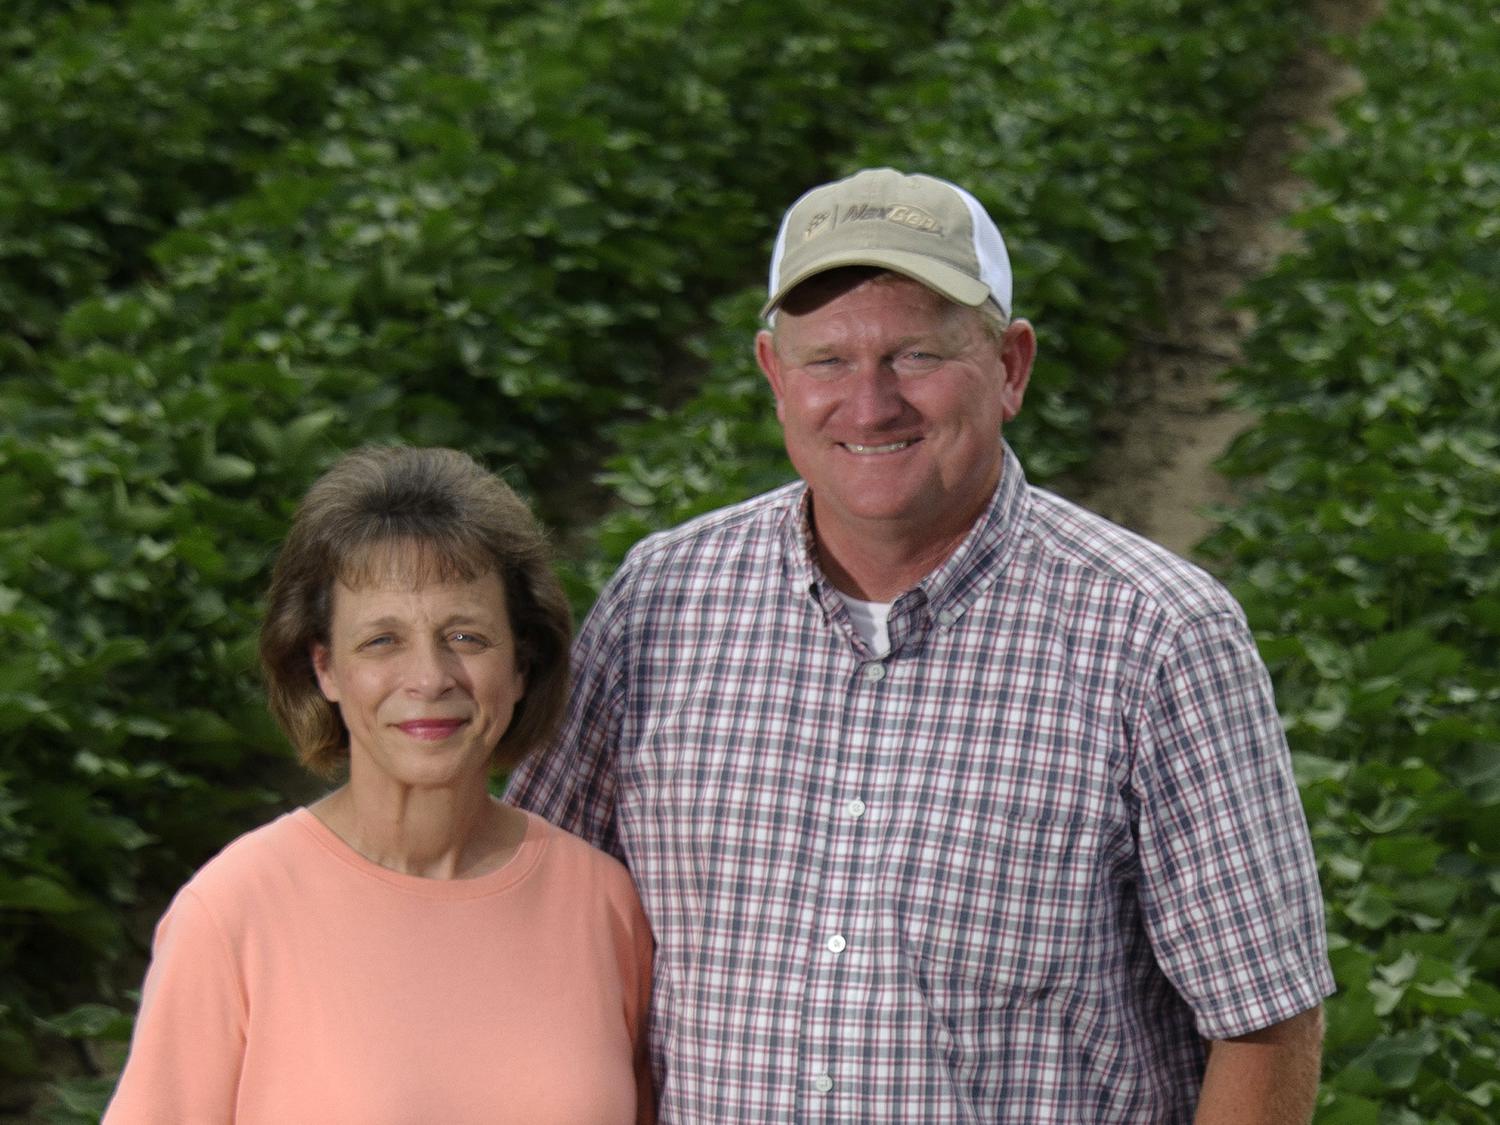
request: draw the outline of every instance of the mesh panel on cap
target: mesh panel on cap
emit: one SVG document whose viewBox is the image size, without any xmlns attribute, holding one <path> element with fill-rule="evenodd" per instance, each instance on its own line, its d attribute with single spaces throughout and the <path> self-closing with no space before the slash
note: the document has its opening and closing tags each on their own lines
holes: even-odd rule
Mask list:
<svg viewBox="0 0 1500 1125">
<path fill-rule="evenodd" d="M 1012 278 L 1007 251 L 999 231 L 979 201 L 970 193 L 958 185 L 950 185 L 964 202 L 970 212 L 981 279 L 990 288 L 992 296 L 1007 317 L 1011 316 L 1012 290 Z"/>
</svg>

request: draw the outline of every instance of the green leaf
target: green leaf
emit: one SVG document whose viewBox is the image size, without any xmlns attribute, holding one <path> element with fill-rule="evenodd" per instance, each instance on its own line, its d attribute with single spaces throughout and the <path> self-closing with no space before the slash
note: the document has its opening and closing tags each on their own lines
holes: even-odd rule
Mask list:
<svg viewBox="0 0 1500 1125">
<path fill-rule="evenodd" d="M 1427 1058 L 1437 1050 L 1436 1036 L 1430 1031 L 1424 1030 L 1400 1033 L 1380 1039 L 1359 1057 L 1354 1065 L 1369 1068 L 1384 1085 L 1396 1089 L 1405 1089 L 1415 1082 Z"/>
<path fill-rule="evenodd" d="M 186 534 L 179 538 L 174 549 L 177 556 L 204 576 L 211 579 L 221 577 L 226 571 L 226 559 L 207 531 L 202 529 L 197 529 Z"/>
<path fill-rule="evenodd" d="M 1408 824 L 1418 812 L 1420 807 L 1415 801 L 1404 797 L 1385 799 L 1372 814 L 1359 818 L 1362 825 L 1371 833 L 1382 834 L 1394 832 Z"/>
<path fill-rule="evenodd" d="M 1320 1099 L 1319 1106 L 1315 1119 L 1316 1125 L 1381 1125 L 1380 1102 L 1356 1095 L 1342 1092 L 1327 1100 Z"/>
<path fill-rule="evenodd" d="M 339 416 L 333 409 L 325 409 L 307 414 L 291 422 L 285 429 L 286 446 L 287 452 L 300 453 L 314 440 L 325 433 L 335 422 Z"/>
<path fill-rule="evenodd" d="M 1292 754 L 1294 775 L 1299 787 L 1306 788 L 1320 781 L 1341 781 L 1349 774 L 1351 763 L 1313 754 L 1303 751 L 1299 751 Z"/>
<path fill-rule="evenodd" d="M 1397 914 L 1397 909 L 1386 892 L 1368 885 L 1361 888 L 1353 900 L 1345 905 L 1345 912 L 1353 921 L 1369 929 L 1380 929 L 1389 923 Z"/>
<path fill-rule="evenodd" d="M 1464 1096 L 1475 1104 L 1485 1108 L 1494 1105 L 1500 1105 L 1500 1080 L 1489 1080 L 1464 1091 Z"/>
<path fill-rule="evenodd" d="M 1372 1011 L 1378 1017 L 1387 1017 L 1398 1007 L 1406 992 L 1405 986 L 1394 986 L 1378 980 L 1370 980 L 1366 986 L 1374 1000 Z"/>
<path fill-rule="evenodd" d="M 65 913 L 81 910 L 83 905 L 75 895 L 53 880 L 34 874 L 28 874 L 15 879 L 0 876 L 0 908 L 46 914 Z"/>
<path fill-rule="evenodd" d="M 43 1028 L 69 1039 L 98 1039 L 121 1042 L 129 1041 L 134 1021 L 131 1016 L 110 1005 L 95 1003 L 87 1003 L 76 1006 L 62 1015 L 38 1021 Z"/>
<path fill-rule="evenodd" d="M 1369 863 L 1415 875 L 1429 875 L 1446 849 L 1442 845 L 1424 837 L 1406 834 L 1384 836 L 1371 841 L 1368 852 Z"/>
<path fill-rule="evenodd" d="M 257 470 L 253 463 L 238 456 L 223 454 L 217 454 L 206 459 L 201 466 L 200 472 L 204 480 L 213 484 L 234 484 L 249 481 L 255 476 Z"/>
</svg>

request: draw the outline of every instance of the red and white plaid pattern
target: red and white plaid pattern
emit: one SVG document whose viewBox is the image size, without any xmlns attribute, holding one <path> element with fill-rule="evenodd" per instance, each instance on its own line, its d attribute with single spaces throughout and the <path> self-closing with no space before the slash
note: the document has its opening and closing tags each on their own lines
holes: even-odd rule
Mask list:
<svg viewBox="0 0 1500 1125">
<path fill-rule="evenodd" d="M 580 632 L 572 713 L 557 750 L 522 767 L 509 797 L 622 856 L 637 882 L 658 940 L 652 1039 L 663 1122 L 1190 1122 L 1203 1067 L 1202 1037 L 1232 1037 L 1313 1008 L 1331 989 L 1316 872 L 1269 683 L 1238 606 L 1208 575 L 1136 537 L 1028 484 L 1011 452 L 990 511 L 942 568 L 894 603 L 890 655 L 877 660 L 856 636 L 844 607 L 809 555 L 804 486 L 795 484 L 648 539 L 634 550 Z"/>
</svg>

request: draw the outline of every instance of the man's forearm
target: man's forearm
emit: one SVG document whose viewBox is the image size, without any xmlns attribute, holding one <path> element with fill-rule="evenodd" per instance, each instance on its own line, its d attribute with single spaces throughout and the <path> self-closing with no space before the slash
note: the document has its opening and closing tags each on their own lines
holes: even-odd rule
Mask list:
<svg viewBox="0 0 1500 1125">
<path fill-rule="evenodd" d="M 1260 1031 L 1232 1039 L 1212 1042 L 1194 1125 L 1303 1125 L 1311 1118 L 1319 1079 L 1323 1023 L 1321 1006 Z"/>
</svg>

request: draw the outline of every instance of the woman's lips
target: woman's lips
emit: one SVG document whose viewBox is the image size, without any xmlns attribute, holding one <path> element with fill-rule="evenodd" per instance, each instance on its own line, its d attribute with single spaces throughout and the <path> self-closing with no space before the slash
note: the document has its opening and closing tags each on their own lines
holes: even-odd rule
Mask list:
<svg viewBox="0 0 1500 1125">
<path fill-rule="evenodd" d="M 465 724 L 466 720 L 458 719 L 422 719 L 397 724 L 398 728 L 411 737 L 423 740 L 434 741 L 445 739 Z"/>
</svg>

